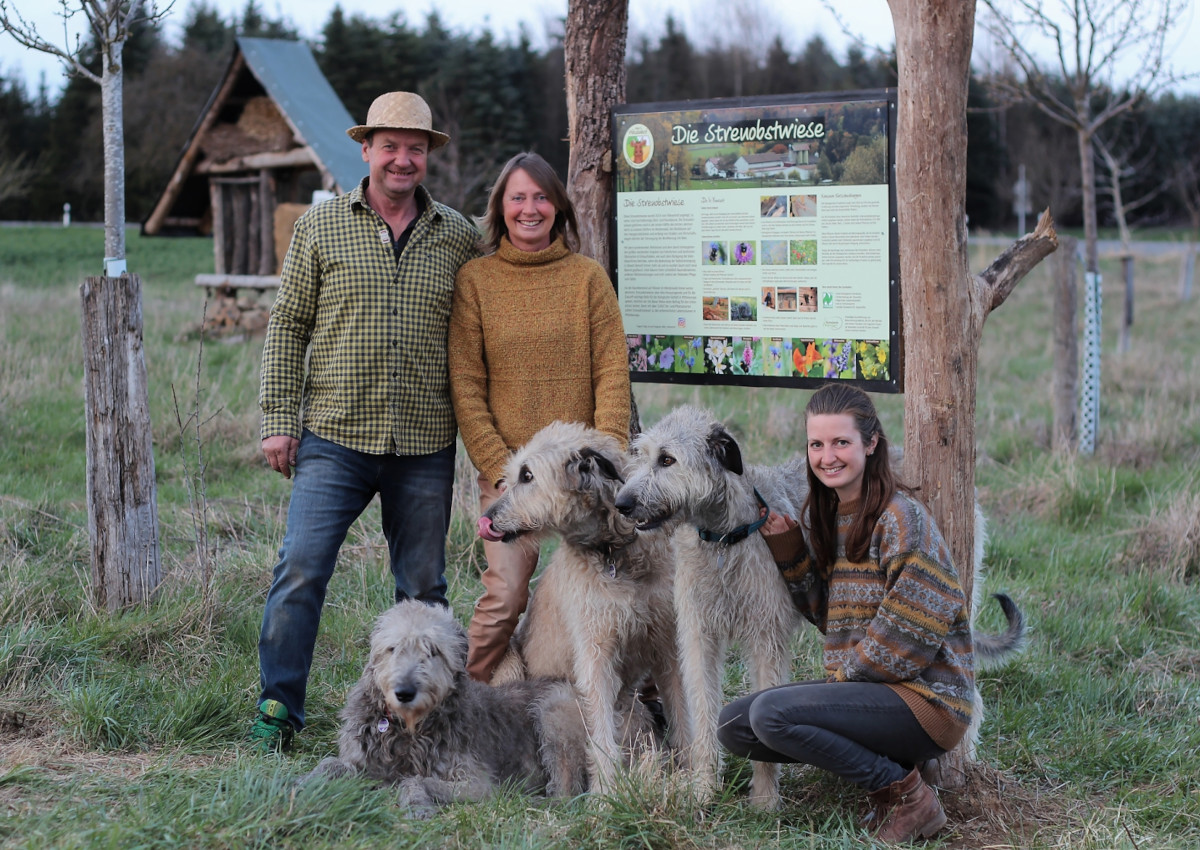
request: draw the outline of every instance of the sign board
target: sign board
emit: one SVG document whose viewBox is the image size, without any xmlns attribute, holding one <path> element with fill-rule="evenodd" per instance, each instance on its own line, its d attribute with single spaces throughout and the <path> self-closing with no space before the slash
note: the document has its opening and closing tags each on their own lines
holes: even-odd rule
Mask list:
<svg viewBox="0 0 1200 850">
<path fill-rule="evenodd" d="M 631 378 L 636 381 L 813 388 L 828 380 L 852 380 L 867 391 L 900 392 L 899 275 L 894 169 L 896 91 L 890 90 L 624 105 L 613 111 L 614 188 L 613 269 L 627 337 Z"/>
</svg>

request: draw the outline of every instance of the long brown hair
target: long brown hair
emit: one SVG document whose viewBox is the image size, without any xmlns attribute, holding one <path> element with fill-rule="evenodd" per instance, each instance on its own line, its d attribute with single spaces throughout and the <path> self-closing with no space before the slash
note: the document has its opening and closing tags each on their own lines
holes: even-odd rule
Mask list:
<svg viewBox="0 0 1200 850">
<path fill-rule="evenodd" d="M 541 189 L 554 206 L 556 212 L 550 235 L 552 243 L 560 234 L 571 251 L 578 251 L 578 229 L 575 211 L 564 186 L 555 171 L 540 155 L 530 152 L 523 152 L 514 156 L 505 164 L 490 193 L 486 212 L 482 224 L 484 233 L 480 248 L 487 253 L 493 253 L 499 248 L 502 237 L 509 234 L 504 219 L 504 194 L 509 178 L 515 170 L 524 171 Z"/>
<path fill-rule="evenodd" d="M 846 558 L 853 563 L 860 563 L 868 559 L 871 536 L 879 517 L 896 492 L 898 485 L 890 465 L 889 446 L 873 402 L 865 392 L 848 384 L 837 382 L 825 385 L 811 396 L 805 409 L 806 422 L 813 415 L 850 415 L 865 446 L 877 437 L 875 448 L 866 456 L 859 510 L 846 538 Z M 837 493 L 817 478 L 810 464 L 807 468 L 809 491 L 803 510 L 806 521 L 806 530 L 814 556 L 816 568 L 826 576 L 837 558 Z"/>
</svg>

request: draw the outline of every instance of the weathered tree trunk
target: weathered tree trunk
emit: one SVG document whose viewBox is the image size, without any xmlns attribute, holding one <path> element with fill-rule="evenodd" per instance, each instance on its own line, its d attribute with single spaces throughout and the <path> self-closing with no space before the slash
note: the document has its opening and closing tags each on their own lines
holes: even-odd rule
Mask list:
<svg viewBox="0 0 1200 850">
<path fill-rule="evenodd" d="M 970 597 L 973 527 L 975 446 L 974 423 L 979 331 L 969 272 L 965 213 L 967 88 L 974 23 L 974 4 L 953 0 L 890 0 L 895 27 L 898 70 L 897 180 L 904 350 L 906 477 L 934 513 L 963 576 L 966 593 Z"/>
<path fill-rule="evenodd" d="M 1054 317 L 1053 358 L 1054 375 L 1053 398 L 1052 447 L 1056 454 L 1073 452 L 1077 448 L 1078 436 L 1079 378 L 1078 293 L 1077 262 L 1077 239 L 1065 235 L 1060 240 L 1054 276 Z"/>
<path fill-rule="evenodd" d="M 611 108 L 624 102 L 626 85 L 624 61 L 628 29 L 628 0 L 569 0 L 565 31 L 564 50 L 570 152 L 567 187 L 579 220 L 581 252 L 597 260 L 611 275 L 610 248 L 611 215 L 613 196 L 611 135 Z"/>
<path fill-rule="evenodd" d="M 144 355 L 140 280 L 135 275 L 117 277 L 88 277 L 81 288 L 86 429 L 88 525 L 91 544 L 91 595 L 94 604 L 113 612 L 147 599 L 161 581 L 155 475 Z"/>
<path fill-rule="evenodd" d="M 976 392 L 979 343 L 986 314 L 1000 305 L 1026 272 L 1057 245 L 1049 214 L 1044 214 L 1034 233 L 1021 239 L 978 278 L 969 274 L 965 212 L 967 92 L 976 3 L 959 0 L 889 0 L 895 26 L 898 67 L 897 182 L 904 346 L 905 418 L 905 478 L 930 508 L 952 552 L 969 602 L 973 584 Z M 965 783 L 969 741 L 938 761 L 936 781 L 944 787 L 960 787 Z"/>
</svg>

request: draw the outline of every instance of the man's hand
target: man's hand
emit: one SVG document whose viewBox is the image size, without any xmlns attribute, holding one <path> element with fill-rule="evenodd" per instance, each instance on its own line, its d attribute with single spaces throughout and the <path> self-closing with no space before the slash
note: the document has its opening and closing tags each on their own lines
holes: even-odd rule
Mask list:
<svg viewBox="0 0 1200 850">
<path fill-rule="evenodd" d="M 296 464 L 299 440 L 286 435 L 275 435 L 262 440 L 262 450 L 271 468 L 283 475 L 284 479 L 290 479 L 292 467 Z"/>
</svg>

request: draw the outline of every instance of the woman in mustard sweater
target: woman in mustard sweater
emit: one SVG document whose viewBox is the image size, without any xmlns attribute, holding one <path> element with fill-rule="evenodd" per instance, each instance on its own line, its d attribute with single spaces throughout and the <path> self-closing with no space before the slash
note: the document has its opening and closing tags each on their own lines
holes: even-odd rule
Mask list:
<svg viewBox="0 0 1200 850">
<path fill-rule="evenodd" d="M 973 643 L 963 590 L 947 546 L 927 508 L 895 483 L 890 467 L 887 442 L 870 397 L 853 386 L 833 382 L 814 393 L 806 408 L 809 492 L 800 521 L 771 513 L 761 531 L 777 563 L 797 609 L 824 634 L 824 679 L 799 682 L 748 695 L 726 706 L 720 717 L 719 738 L 728 750 L 758 761 L 809 763 L 834 773 L 868 791 L 873 808 L 864 822 L 882 843 L 897 843 L 934 835 L 947 821 L 935 792 L 924 783 L 916 765 L 951 751 L 968 730 L 975 706 Z"/>
<path fill-rule="evenodd" d="M 624 332 L 615 291 L 602 266 L 577 252 L 577 227 L 574 209 L 559 178 L 542 156 L 522 152 L 508 161 L 492 189 L 484 222 L 484 256 L 462 266 L 457 275 L 449 333 L 449 357 L 452 399 L 462 439 L 479 475 L 481 512 L 504 491 L 503 470 L 511 454 L 541 429 L 555 420 L 581 422 L 613 435 L 624 445 L 629 437 L 630 385 Z M 537 563 L 537 549 L 522 542 L 508 543 L 485 541 L 484 592 L 476 604 L 469 628 L 468 673 L 477 680 L 489 682 L 528 599 L 528 585 Z"/>
</svg>

